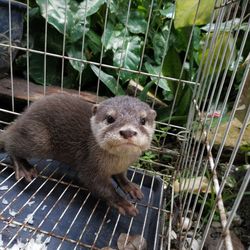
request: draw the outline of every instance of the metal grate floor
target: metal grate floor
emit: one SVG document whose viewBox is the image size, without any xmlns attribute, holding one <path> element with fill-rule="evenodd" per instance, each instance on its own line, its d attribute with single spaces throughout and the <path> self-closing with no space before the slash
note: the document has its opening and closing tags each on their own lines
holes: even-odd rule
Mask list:
<svg viewBox="0 0 250 250">
<path fill-rule="evenodd" d="M 47 249 L 97 249 L 108 246 L 115 248 L 117 247 L 117 239 L 122 232 L 131 235 L 140 234 L 147 240 L 148 249 L 156 249 L 158 244 L 159 229 L 161 205 L 163 193 L 163 181 L 158 177 L 149 175 L 145 172 L 129 169 L 128 174 L 129 178 L 139 185 L 140 185 L 144 194 L 144 199 L 136 204 L 140 212 L 138 216 L 134 218 L 126 216 L 120 216 L 114 209 L 110 208 L 103 202 L 91 196 L 87 190 L 79 186 L 70 168 L 57 162 L 48 160 L 38 161 L 34 160 L 30 162 L 35 165 L 40 174 L 36 179 L 27 184 L 24 180 L 15 181 L 14 171 L 10 168 L 10 163 L 6 154 L 0 154 L 0 235 L 2 235 L 3 245 L 7 248 L 12 246 L 19 240 L 25 241 L 37 237 L 37 235 L 43 235 L 42 241 L 48 239 Z"/>
</svg>

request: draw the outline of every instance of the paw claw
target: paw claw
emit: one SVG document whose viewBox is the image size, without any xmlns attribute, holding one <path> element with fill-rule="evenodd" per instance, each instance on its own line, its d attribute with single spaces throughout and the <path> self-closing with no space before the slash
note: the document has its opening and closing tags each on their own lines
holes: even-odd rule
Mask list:
<svg viewBox="0 0 250 250">
<path fill-rule="evenodd" d="M 118 210 L 120 214 L 124 215 L 128 214 L 127 215 L 135 217 L 136 216 L 139 214 L 139 210 L 132 204 L 130 203 L 126 200 L 123 200 L 114 205 Z"/>
<path fill-rule="evenodd" d="M 138 185 L 135 184 L 131 182 L 129 182 L 129 184 L 128 182 L 126 186 L 124 186 L 125 193 L 126 191 L 133 199 L 137 199 L 141 200 L 144 196 L 144 195 Z"/>
<path fill-rule="evenodd" d="M 33 179 L 37 177 L 37 170 L 34 168 L 33 168 L 29 170 L 27 170 L 24 167 L 16 169 L 15 176 L 16 180 L 18 180 L 22 178 L 23 176 L 27 182 L 31 182 L 32 180 Z"/>
</svg>

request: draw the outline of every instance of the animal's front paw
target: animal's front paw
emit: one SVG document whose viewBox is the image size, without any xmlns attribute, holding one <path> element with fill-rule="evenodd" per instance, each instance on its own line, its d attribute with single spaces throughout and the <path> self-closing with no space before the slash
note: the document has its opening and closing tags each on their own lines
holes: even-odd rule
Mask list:
<svg viewBox="0 0 250 250">
<path fill-rule="evenodd" d="M 135 184 L 131 182 L 128 182 L 127 184 L 123 186 L 124 191 L 129 194 L 130 194 L 130 195 L 133 199 L 137 199 L 141 200 L 144 196 L 141 190 L 138 185 Z"/>
<path fill-rule="evenodd" d="M 115 204 L 112 205 L 117 208 L 120 214 L 125 215 L 133 216 L 133 217 L 138 215 L 139 214 L 139 210 L 132 204 L 126 200 L 125 199 L 121 201 L 120 201 Z"/>
<path fill-rule="evenodd" d="M 32 168 L 28 169 L 22 166 L 19 166 L 19 167 L 15 169 L 15 176 L 16 180 L 18 180 L 22 178 L 23 176 L 27 182 L 31 182 L 32 180 L 32 179 L 37 177 L 37 170 L 34 168 Z"/>
</svg>

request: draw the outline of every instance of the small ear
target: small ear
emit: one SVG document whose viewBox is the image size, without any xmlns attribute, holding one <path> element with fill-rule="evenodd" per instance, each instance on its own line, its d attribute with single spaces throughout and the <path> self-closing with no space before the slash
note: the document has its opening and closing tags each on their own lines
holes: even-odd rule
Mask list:
<svg viewBox="0 0 250 250">
<path fill-rule="evenodd" d="M 150 114 L 154 120 L 156 118 L 157 114 L 155 110 L 151 109 L 150 112 Z"/>
<path fill-rule="evenodd" d="M 96 104 L 94 106 L 93 104 L 92 111 L 93 115 L 95 115 L 97 111 L 98 106 L 100 105 Z"/>
</svg>

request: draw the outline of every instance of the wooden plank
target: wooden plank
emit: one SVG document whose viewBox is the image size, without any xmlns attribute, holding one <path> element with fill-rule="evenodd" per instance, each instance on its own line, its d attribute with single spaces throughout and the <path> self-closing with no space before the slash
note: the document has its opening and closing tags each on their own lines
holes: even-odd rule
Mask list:
<svg viewBox="0 0 250 250">
<path fill-rule="evenodd" d="M 15 99 L 19 100 L 26 101 L 28 100 L 27 87 L 27 80 L 20 78 L 14 77 L 13 81 L 14 85 L 14 95 Z M 44 90 L 43 86 L 35 84 L 34 83 L 30 81 L 29 86 L 29 97 L 30 101 L 34 101 L 44 96 Z M 11 82 L 10 78 L 2 78 L 4 79 L 0 79 L 0 96 L 11 98 L 12 94 L 11 93 Z M 80 94 L 82 98 L 91 103 L 96 103 L 96 95 L 93 93 L 82 91 L 81 90 Z M 46 95 L 52 94 L 55 93 L 61 93 L 61 88 L 56 86 L 46 86 Z M 80 93 L 76 90 L 70 89 L 65 89 L 62 91 L 72 94 L 78 94 Z M 100 97 L 98 99 L 99 102 L 105 99 L 106 98 Z"/>
</svg>

